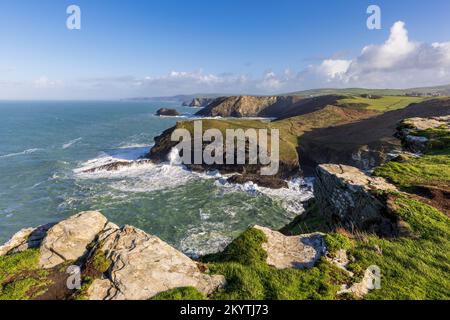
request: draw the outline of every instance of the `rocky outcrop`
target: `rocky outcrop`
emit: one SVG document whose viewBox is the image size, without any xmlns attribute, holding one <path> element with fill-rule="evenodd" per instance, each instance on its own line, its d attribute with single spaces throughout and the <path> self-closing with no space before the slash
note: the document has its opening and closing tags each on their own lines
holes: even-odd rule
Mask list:
<svg viewBox="0 0 450 320">
<path fill-rule="evenodd" d="M 295 268 L 299 269 L 312 268 L 325 253 L 325 246 L 322 234 L 318 233 L 310 234 L 306 234 L 298 236 L 286 236 L 276 231 L 260 226 L 255 226 L 254 228 L 263 232 L 268 240 L 262 244 L 263 249 L 267 252 L 267 264 L 278 269 Z"/>
<path fill-rule="evenodd" d="M 130 226 L 126 226 L 112 232 L 102 240 L 98 250 L 103 251 L 112 263 L 108 273 L 108 279 L 100 279 L 95 281 L 88 290 L 88 299 L 137 300 L 147 299 L 157 294 L 174 288 L 191 286 L 196 288 L 206 296 L 224 284 L 224 278 L 220 276 L 211 276 L 203 273 L 197 263 L 156 237 Z"/>
<path fill-rule="evenodd" d="M 138 159 L 140 160 L 130 161 L 116 161 L 103 165 L 96 167 L 91 168 L 80 171 L 82 173 L 94 173 L 104 171 L 108 172 L 121 170 L 122 169 L 126 169 L 132 167 L 136 167 L 150 163 L 151 163 L 151 161 L 147 159 Z"/>
<path fill-rule="evenodd" d="M 45 268 L 51 268 L 60 264 L 66 261 L 76 261 L 87 253 L 88 247 L 96 238 L 99 233 L 103 230 L 107 222 L 106 218 L 98 212 L 93 211 L 89 211 L 74 216 L 55 225 L 49 230 L 40 247 L 41 253 L 39 263 L 40 267 Z"/>
<path fill-rule="evenodd" d="M 36 228 L 26 228 L 19 231 L 6 243 L 0 247 L 0 256 L 2 256 L 22 252 L 28 249 L 32 249 L 39 248 L 48 231 L 51 227 L 55 225 L 54 223 L 50 223 Z"/>
<path fill-rule="evenodd" d="M 159 116 L 178 116 L 181 114 L 175 109 L 162 108 L 158 110 L 157 109 L 156 115 Z"/>
<path fill-rule="evenodd" d="M 190 107 L 202 108 L 205 107 L 215 100 L 214 98 L 208 98 L 200 97 L 196 97 L 188 104 L 186 104 Z"/>
<path fill-rule="evenodd" d="M 382 236 L 397 236 L 403 232 L 399 222 L 399 218 L 391 213 L 386 203 L 385 199 L 379 196 L 380 192 L 387 191 L 397 191 L 396 187 L 388 183 L 383 178 L 370 177 L 358 169 L 353 167 L 342 165 L 327 164 L 318 166 L 314 186 L 314 193 L 316 200 L 321 212 L 330 223 L 335 226 L 341 226 L 351 231 L 360 230 L 375 233 Z"/>
<path fill-rule="evenodd" d="M 242 175 L 234 175 L 227 179 L 227 182 L 235 184 L 244 184 L 248 182 L 252 182 L 256 184 L 261 187 L 269 188 L 274 189 L 289 188 L 288 183 L 284 180 L 276 177 L 270 176 L 264 176 L 253 174 L 244 174 Z"/>
<path fill-rule="evenodd" d="M 206 296 L 225 284 L 225 278 L 220 275 L 209 275 L 206 268 L 172 247 L 157 237 L 150 235 L 139 229 L 129 226 L 121 228 L 110 222 L 100 212 L 90 211 L 81 213 L 58 223 L 37 228 L 25 229 L 14 235 L 10 241 L 0 248 L 0 255 L 11 255 L 30 248 L 39 248 L 39 257 L 38 268 L 47 270 L 48 274 L 53 274 L 64 263 L 68 262 L 79 265 L 82 271 L 82 276 L 87 276 L 93 280 L 88 287 L 84 289 L 83 298 L 93 300 L 146 300 L 161 292 L 181 287 L 194 287 Z M 51 286 L 60 288 L 66 297 L 71 295 L 66 285 L 66 277 L 63 276 L 52 280 Z M 62 283 L 54 283 L 55 279 Z M 77 295 L 75 290 L 72 295 Z M 39 236 L 43 237 L 39 242 Z"/>
<path fill-rule="evenodd" d="M 400 122 L 397 128 L 396 136 L 401 140 L 404 147 L 409 151 L 416 153 L 422 153 L 426 152 L 429 148 L 432 142 L 429 137 L 423 136 L 426 134 L 422 133 L 427 130 L 434 129 L 443 128 L 450 129 L 450 116 L 443 116 L 441 117 L 436 117 L 422 118 L 418 117 L 405 119 Z"/>
</svg>

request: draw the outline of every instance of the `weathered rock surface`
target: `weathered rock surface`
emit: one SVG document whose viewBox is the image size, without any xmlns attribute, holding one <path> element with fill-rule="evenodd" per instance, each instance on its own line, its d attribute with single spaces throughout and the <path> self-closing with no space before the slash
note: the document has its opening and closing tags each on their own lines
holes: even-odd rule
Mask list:
<svg viewBox="0 0 450 320">
<path fill-rule="evenodd" d="M 43 239 L 46 236 L 47 232 L 54 224 L 49 224 L 34 228 L 27 228 L 23 229 L 18 232 L 6 243 L 2 246 L 0 246 L 0 256 L 21 252 L 22 252 L 28 249 L 39 248 Z"/>
<path fill-rule="evenodd" d="M 224 277 L 216 275 L 211 276 L 202 272 L 199 267 L 194 261 L 156 237 L 130 226 L 125 227 L 114 231 L 102 240 L 99 249 L 103 251 L 112 262 L 109 274 L 108 280 L 96 280 L 88 290 L 88 299 L 136 300 L 148 299 L 157 294 L 178 287 L 193 286 L 205 295 L 209 294 L 225 283 Z"/>
<path fill-rule="evenodd" d="M 107 220 L 101 213 L 94 211 L 88 211 L 79 214 L 55 224 L 51 224 L 37 228 L 30 228 L 21 230 L 4 245 L 0 247 L 0 255 L 16 253 L 27 249 L 40 247 L 39 267 L 54 272 L 63 262 L 72 261 L 81 267 L 82 274 L 94 279 L 92 283 L 83 293 L 83 297 L 92 300 L 146 300 L 159 293 L 172 289 L 190 286 L 194 287 L 206 296 L 225 284 L 225 278 L 220 275 L 210 275 L 204 265 L 199 264 L 155 236 L 150 235 L 139 229 L 129 226 L 121 228 Z M 66 277 L 64 273 L 54 281 L 60 281 L 51 285 L 54 291 L 56 287 L 63 292 L 63 297 L 70 298 L 76 291 L 71 292 L 66 286 Z M 108 261 L 96 260 L 103 267 L 97 267 L 95 258 L 100 251 L 105 255 L 99 255 Z"/>
<path fill-rule="evenodd" d="M 157 109 L 156 115 L 161 116 L 178 116 L 181 114 L 175 109 L 162 108 L 158 110 Z"/>
<path fill-rule="evenodd" d="M 276 231 L 264 227 L 256 226 L 253 227 L 263 232 L 267 238 L 267 242 L 262 245 L 264 250 L 267 252 L 267 264 L 279 269 L 294 268 L 301 269 L 308 268 L 312 268 L 316 263 L 325 253 L 325 246 L 322 234 L 318 233 L 301 235 L 299 236 L 286 236 Z"/>
<path fill-rule="evenodd" d="M 318 166 L 316 173 L 316 179 L 314 185 L 314 193 L 316 200 L 323 215 L 334 225 L 341 225 L 351 231 L 357 229 L 375 233 L 385 236 L 392 236 L 398 234 L 399 230 L 397 229 L 398 217 L 391 215 L 385 202 L 376 195 L 377 192 L 384 191 L 396 191 L 396 187 L 386 182 L 383 178 L 371 177 L 356 168 L 343 165 L 326 164 Z"/>
<path fill-rule="evenodd" d="M 13 250 L 17 248 L 20 248 L 27 245 L 27 241 L 30 235 L 35 229 L 33 228 L 27 228 L 21 230 L 14 235 L 9 241 L 2 246 L 0 246 L 0 256 L 3 256 L 7 254 Z"/>
<path fill-rule="evenodd" d="M 52 268 L 66 261 L 77 260 L 87 253 L 88 247 L 96 238 L 99 233 L 103 230 L 108 220 L 100 213 L 95 211 L 89 211 L 83 212 L 58 223 L 48 230 L 47 234 L 42 243 L 40 249 L 41 253 L 39 263 L 40 267 L 45 268 Z"/>
</svg>

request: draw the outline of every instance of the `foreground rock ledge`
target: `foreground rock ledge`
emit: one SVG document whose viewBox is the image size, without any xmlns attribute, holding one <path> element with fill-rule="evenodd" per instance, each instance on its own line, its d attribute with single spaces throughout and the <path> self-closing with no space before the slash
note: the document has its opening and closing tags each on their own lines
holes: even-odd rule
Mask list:
<svg viewBox="0 0 450 320">
<path fill-rule="evenodd" d="M 319 233 L 307 234 L 296 236 L 286 236 L 276 231 L 260 226 L 255 226 L 254 228 L 263 232 L 267 238 L 267 242 L 263 243 L 262 247 L 267 253 L 267 264 L 278 269 L 285 269 L 290 268 L 303 269 L 312 268 L 317 262 L 326 252 L 325 244 L 323 239 L 323 235 Z"/>
<path fill-rule="evenodd" d="M 314 194 L 317 202 L 322 213 L 331 224 L 342 226 L 350 231 L 361 230 L 375 233 L 382 236 L 395 236 L 399 234 L 398 217 L 391 215 L 386 204 L 377 194 L 381 192 L 386 192 L 397 191 L 395 186 L 387 182 L 382 178 L 368 176 L 365 173 L 354 167 L 342 165 L 328 164 L 322 164 L 316 170 L 316 179 L 314 185 Z"/>
<path fill-rule="evenodd" d="M 195 262 L 157 237 L 150 235 L 139 229 L 129 226 L 121 228 L 109 222 L 101 213 L 94 211 L 80 213 L 58 223 L 36 228 L 30 228 L 20 231 L 7 243 L 0 247 L 0 256 L 13 254 L 32 248 L 39 248 L 40 252 L 39 261 L 39 267 L 46 269 L 57 267 L 67 262 L 79 265 L 83 271 L 86 267 L 85 263 L 97 252 L 101 251 L 111 263 L 107 271 L 99 278 L 94 281 L 87 290 L 85 298 L 92 300 L 143 300 L 148 299 L 161 292 L 176 288 L 190 286 L 194 287 L 206 296 L 225 284 L 225 278 L 220 275 L 210 275 L 204 272 L 203 268 Z"/>
</svg>

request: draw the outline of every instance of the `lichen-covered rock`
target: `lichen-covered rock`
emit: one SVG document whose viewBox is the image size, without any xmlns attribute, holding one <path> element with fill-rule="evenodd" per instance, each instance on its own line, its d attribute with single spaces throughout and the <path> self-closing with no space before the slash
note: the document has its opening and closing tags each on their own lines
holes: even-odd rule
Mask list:
<svg viewBox="0 0 450 320">
<path fill-rule="evenodd" d="M 95 240 L 97 236 L 105 227 L 107 220 L 101 213 L 94 211 L 88 211 L 76 215 L 66 220 L 61 221 L 48 230 L 47 234 L 41 245 L 40 250 L 41 251 L 39 263 L 40 267 L 45 268 L 52 268 L 66 261 L 78 259 L 87 253 L 87 247 Z"/>
<path fill-rule="evenodd" d="M 397 217 L 390 215 L 385 202 L 378 198 L 377 193 L 384 191 L 397 191 L 396 187 L 386 182 L 383 178 L 371 177 L 356 168 L 348 166 L 331 164 L 319 165 L 316 171 L 316 177 L 314 185 L 314 193 L 321 212 L 334 225 L 341 225 L 351 231 L 357 229 L 375 233 L 385 236 L 390 236 L 396 234 Z"/>
<path fill-rule="evenodd" d="M 197 263 L 155 236 L 149 235 L 143 231 L 130 226 L 126 226 L 121 229 L 112 232 L 102 240 L 99 249 L 103 251 L 112 262 L 108 275 L 109 279 L 94 281 L 89 289 L 87 298 L 93 300 L 137 300 L 148 299 L 161 292 L 180 287 L 194 287 L 205 295 L 210 294 L 219 287 L 224 285 L 225 281 L 223 276 L 211 276 L 201 271 Z"/>
<path fill-rule="evenodd" d="M 267 242 L 262 244 L 263 249 L 267 252 L 267 264 L 278 269 L 297 268 L 297 269 L 312 268 L 316 263 L 325 253 L 325 246 L 322 234 L 318 233 L 310 234 L 306 234 L 298 236 L 286 236 L 276 231 L 260 226 L 255 226 L 254 228 L 263 232 L 267 238 Z"/>
</svg>

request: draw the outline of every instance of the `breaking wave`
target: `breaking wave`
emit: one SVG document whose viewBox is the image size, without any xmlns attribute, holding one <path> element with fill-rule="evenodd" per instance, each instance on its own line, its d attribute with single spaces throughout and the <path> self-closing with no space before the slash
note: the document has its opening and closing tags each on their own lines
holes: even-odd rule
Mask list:
<svg viewBox="0 0 450 320">
<path fill-rule="evenodd" d="M 82 140 L 81 136 L 80 138 L 75 139 L 68 142 L 62 145 L 62 149 L 67 149 L 71 147 L 73 145 Z"/>
<path fill-rule="evenodd" d="M 0 159 L 3 158 L 8 158 L 18 156 L 31 154 L 36 152 L 39 151 L 43 150 L 44 149 L 36 148 L 31 148 L 33 149 L 28 149 L 20 152 L 7 154 L 5 155 L 0 155 Z"/>
</svg>

